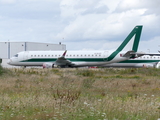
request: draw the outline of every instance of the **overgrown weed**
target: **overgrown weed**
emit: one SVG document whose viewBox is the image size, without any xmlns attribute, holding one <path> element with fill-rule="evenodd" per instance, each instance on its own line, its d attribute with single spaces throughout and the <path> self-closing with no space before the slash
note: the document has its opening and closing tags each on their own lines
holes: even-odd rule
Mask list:
<svg viewBox="0 0 160 120">
<path fill-rule="evenodd" d="M 17 119 L 15 120 L 28 119 L 38 119 L 40 120 L 49 119 L 53 120 L 58 119 L 64 119 L 77 120 L 84 119 L 88 120 L 107 119 L 120 119 L 118 120 L 128 119 L 132 120 L 139 119 L 144 119 L 155 120 L 159 118 L 160 112 L 159 105 L 160 99 L 159 97 L 160 91 L 159 87 L 160 83 L 159 75 L 160 69 L 150 69 L 146 68 L 140 69 L 104 69 L 100 69 L 10 69 L 13 75 L 10 75 L 10 73 L 3 73 L 0 80 L 0 119 L 5 119 L 10 120 Z"/>
<path fill-rule="evenodd" d="M 5 74 L 10 76 L 11 74 L 12 76 L 12 73 L 9 69 L 5 68 L 3 68 L 0 64 L 0 76 L 5 75 Z"/>
<path fill-rule="evenodd" d="M 85 77 L 94 77 L 94 75 L 96 72 L 92 70 L 86 69 L 82 69 L 84 70 L 79 70 L 77 71 L 77 75 L 81 75 Z"/>
</svg>

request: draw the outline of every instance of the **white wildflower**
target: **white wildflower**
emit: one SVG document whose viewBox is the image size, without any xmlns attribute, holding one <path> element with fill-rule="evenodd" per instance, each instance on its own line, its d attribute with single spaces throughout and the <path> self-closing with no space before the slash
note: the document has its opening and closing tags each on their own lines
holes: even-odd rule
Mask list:
<svg viewBox="0 0 160 120">
<path fill-rule="evenodd" d="M 104 115 L 106 115 L 106 113 L 101 113 Z"/>
<path fill-rule="evenodd" d="M 86 105 L 89 103 L 85 102 L 83 103 Z"/>
<path fill-rule="evenodd" d="M 101 116 L 104 117 L 106 116 L 102 114 Z"/>
<path fill-rule="evenodd" d="M 94 107 L 90 107 L 91 111 L 94 111 Z"/>
<path fill-rule="evenodd" d="M 91 105 L 86 102 L 84 102 L 84 105 L 90 106 L 88 105 Z"/>
</svg>

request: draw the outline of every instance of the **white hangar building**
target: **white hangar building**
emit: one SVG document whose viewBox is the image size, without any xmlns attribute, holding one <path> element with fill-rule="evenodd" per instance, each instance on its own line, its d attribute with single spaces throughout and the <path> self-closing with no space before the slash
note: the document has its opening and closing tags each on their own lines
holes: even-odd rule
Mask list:
<svg viewBox="0 0 160 120">
<path fill-rule="evenodd" d="M 7 60 L 19 52 L 24 51 L 36 51 L 55 50 L 53 51 L 62 50 L 66 50 L 66 45 L 64 44 L 59 43 L 59 44 L 44 43 L 32 42 L 0 42 L 0 58 L 2 58 L 2 66 L 6 66 L 7 65 L 6 62 Z"/>
</svg>

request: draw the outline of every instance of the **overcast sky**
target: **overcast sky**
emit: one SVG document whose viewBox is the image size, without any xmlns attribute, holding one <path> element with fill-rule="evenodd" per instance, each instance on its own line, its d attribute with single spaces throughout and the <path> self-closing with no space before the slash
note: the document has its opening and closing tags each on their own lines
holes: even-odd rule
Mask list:
<svg viewBox="0 0 160 120">
<path fill-rule="evenodd" d="M 67 46 L 67 50 L 105 50 L 114 49 L 123 41 L 133 28 L 137 25 L 143 25 L 143 28 L 140 42 L 139 51 L 149 52 L 157 52 L 160 48 L 160 0 L 0 0 L 0 41 L 14 41 L 37 42 L 44 42 L 57 44 L 57 43 L 61 42 Z"/>
</svg>

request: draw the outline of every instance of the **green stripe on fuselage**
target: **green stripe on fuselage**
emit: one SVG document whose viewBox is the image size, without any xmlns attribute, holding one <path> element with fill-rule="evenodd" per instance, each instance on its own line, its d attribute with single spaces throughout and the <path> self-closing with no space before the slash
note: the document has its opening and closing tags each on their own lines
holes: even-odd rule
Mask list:
<svg viewBox="0 0 160 120">
<path fill-rule="evenodd" d="M 72 62 L 104 62 L 104 59 L 102 58 L 65 58 L 68 60 Z M 21 61 L 22 62 L 54 62 L 58 59 L 54 58 L 34 58 L 30 59 Z"/>
<path fill-rule="evenodd" d="M 102 58 L 69 58 L 66 60 L 70 60 L 72 62 L 102 62 L 105 60 Z M 20 62 L 54 62 L 58 59 L 54 58 L 47 59 L 41 58 L 32 59 L 34 58 L 22 61 Z M 159 62 L 160 60 L 128 60 L 119 62 L 120 63 L 148 63 L 155 62 Z"/>
<path fill-rule="evenodd" d="M 119 62 L 120 63 L 148 63 L 155 62 L 159 62 L 160 60 L 128 60 Z"/>
<path fill-rule="evenodd" d="M 58 59 L 50 58 L 31 58 L 33 59 L 29 59 L 21 61 L 19 62 L 53 62 L 57 60 Z"/>
</svg>

